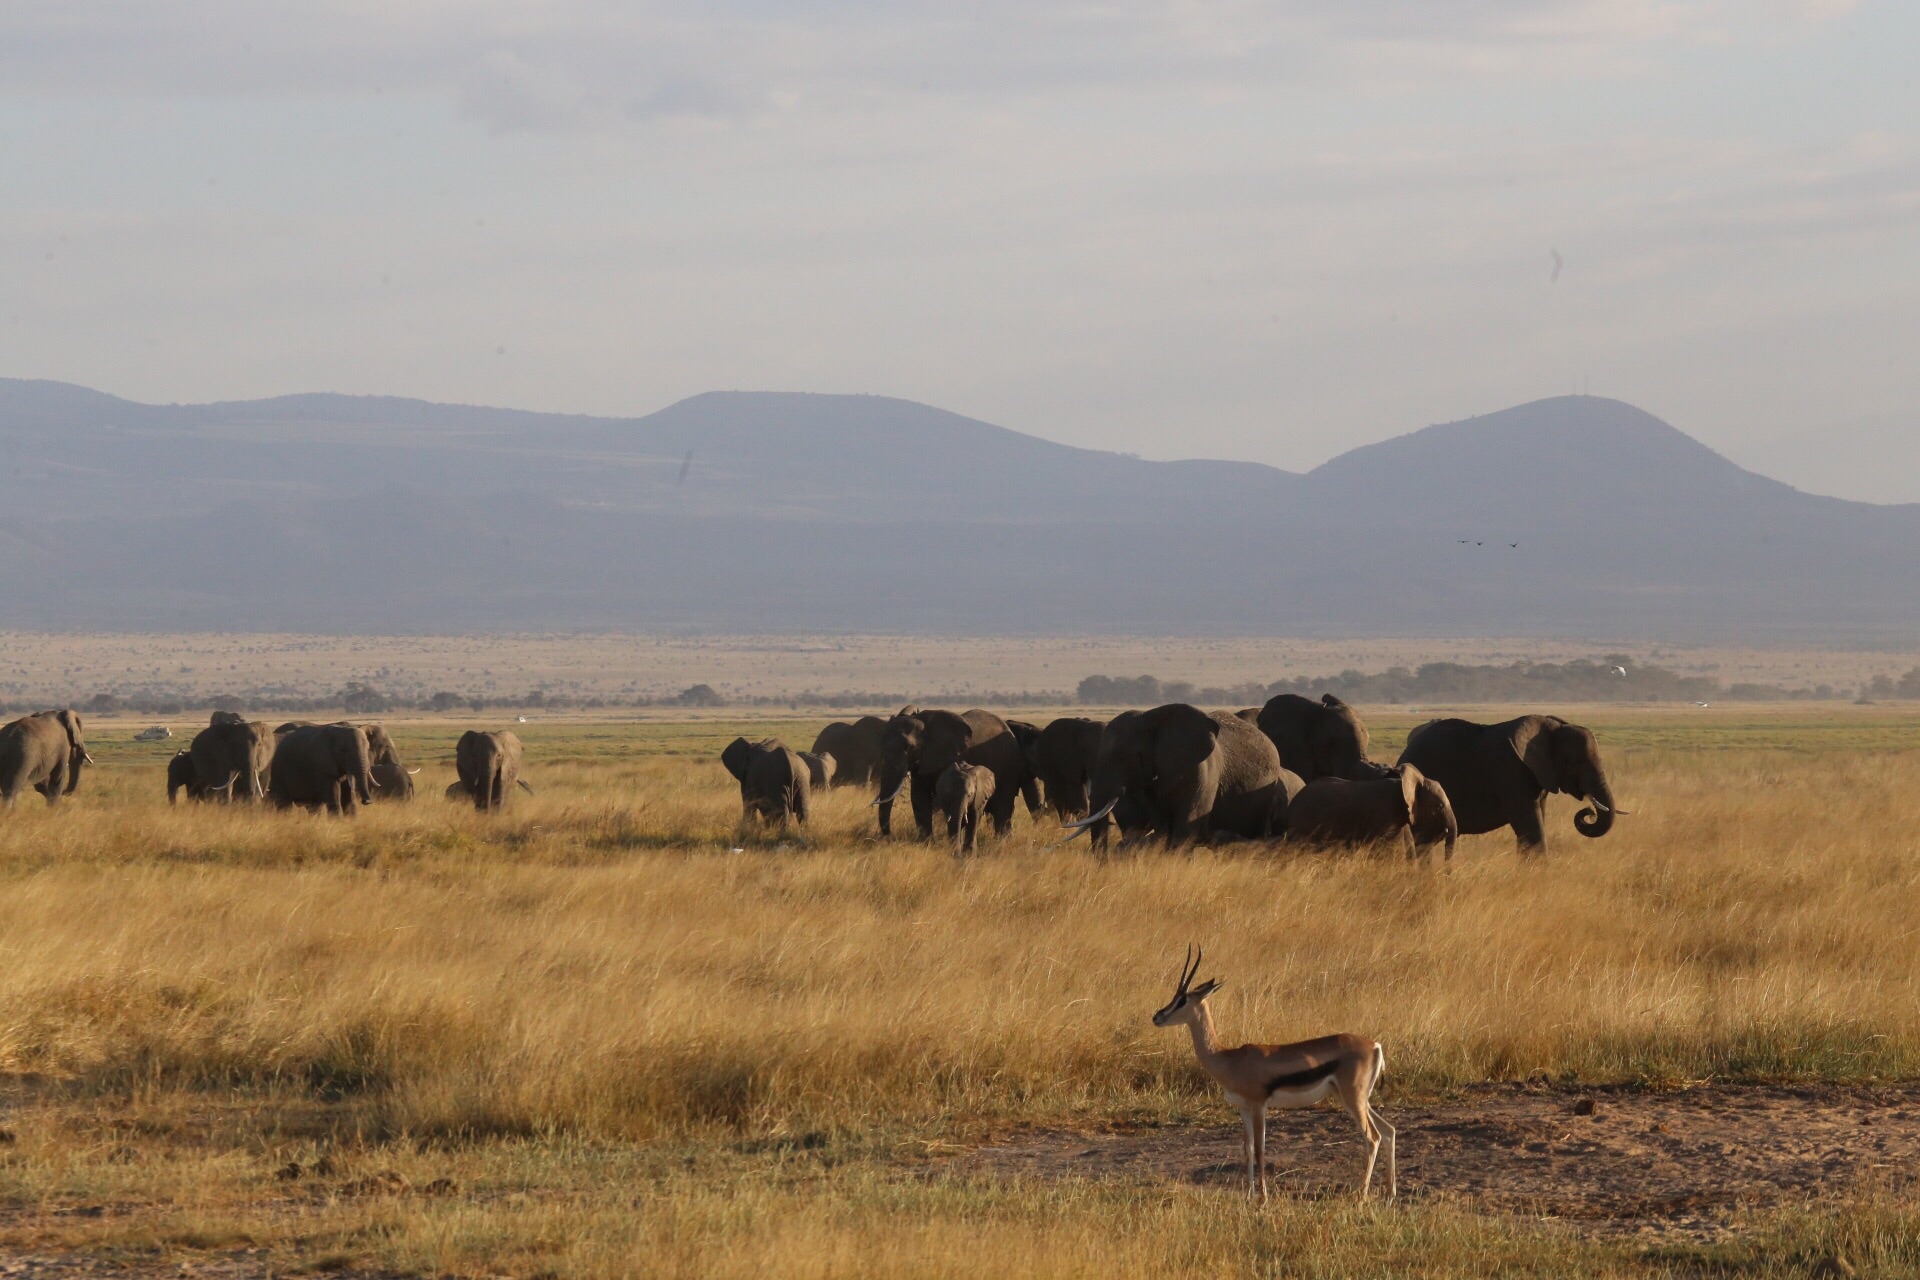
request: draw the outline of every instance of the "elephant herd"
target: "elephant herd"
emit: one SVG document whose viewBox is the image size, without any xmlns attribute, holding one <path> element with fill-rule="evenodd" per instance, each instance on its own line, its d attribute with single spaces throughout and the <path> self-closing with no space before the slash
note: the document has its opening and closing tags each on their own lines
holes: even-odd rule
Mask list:
<svg viewBox="0 0 1920 1280">
<path fill-rule="evenodd" d="M 170 805 L 183 794 L 195 801 L 268 801 L 282 808 L 297 806 L 347 814 L 378 799 L 408 800 L 414 796 L 413 770 L 405 766 L 392 739 L 379 724 L 288 722 L 273 729 L 232 712 L 216 711 L 190 744 L 167 761 L 166 785 Z M 19 792 L 32 788 L 51 804 L 77 788 L 82 767 L 94 763 L 86 749 L 80 714 L 69 709 L 31 714 L 0 727 L 0 802 L 10 807 Z M 523 750 L 516 734 L 469 731 L 462 735 L 455 750 L 458 781 L 447 788 L 447 798 L 469 800 L 482 811 L 500 808 L 516 787 L 533 790 L 519 775 Z"/>
<path fill-rule="evenodd" d="M 1064 716 L 1041 727 L 978 709 L 961 712 L 908 706 L 890 718 L 870 716 L 824 728 L 807 752 L 794 751 L 775 740 L 731 742 L 720 759 L 742 788 L 743 819 L 806 823 L 813 794 L 833 786 L 873 787 L 879 835 L 891 836 L 895 806 L 904 792 L 920 839 L 932 838 L 937 817 L 959 852 L 970 852 L 983 825 L 1004 837 L 1018 800 L 1035 816 L 1045 804 L 1067 828 L 1105 849 L 1116 826 L 1126 844 L 1154 838 L 1175 846 L 1280 839 L 1311 845 L 1395 844 L 1414 855 L 1440 842 L 1450 860 L 1457 836 L 1512 828 L 1522 853 L 1545 851 L 1545 797 L 1558 792 L 1586 802 L 1573 819 L 1582 836 L 1605 836 L 1619 813 L 1591 731 L 1553 716 L 1528 715 L 1494 725 L 1444 718 L 1414 728 L 1395 765 L 1370 759 L 1368 731 L 1352 708 L 1330 694 L 1317 702 L 1291 693 L 1239 712 L 1209 712 L 1184 703 L 1124 712 L 1107 721 Z M 166 767 L 168 800 L 261 801 L 345 814 L 378 799 L 410 800 L 414 778 L 380 724 L 290 722 L 273 729 L 234 713 L 219 712 Z M 0 804 L 31 788 L 52 804 L 76 789 L 89 755 L 79 713 L 69 709 L 31 714 L 0 727 Z M 458 779 L 445 793 L 485 811 L 503 807 L 522 780 L 522 745 L 514 733 L 466 731 L 455 748 Z"/>
<path fill-rule="evenodd" d="M 805 753 L 772 740 L 735 739 L 721 761 L 740 783 L 744 819 L 805 823 L 812 793 L 824 786 L 874 786 L 879 835 L 891 836 L 894 805 L 905 792 L 919 837 L 931 838 L 937 816 L 959 852 L 970 852 L 983 819 L 1004 836 L 1019 798 L 1035 816 L 1045 804 L 1066 828 L 1104 849 L 1115 826 L 1126 843 L 1156 838 L 1174 846 L 1277 839 L 1317 846 L 1397 845 L 1412 856 L 1439 842 L 1450 860 L 1458 836 L 1512 827 L 1522 854 L 1545 852 L 1544 798 L 1558 792 L 1586 802 L 1573 821 L 1580 834 L 1597 838 L 1610 830 L 1618 810 L 1591 731 L 1553 716 L 1529 715 L 1494 725 L 1442 718 L 1417 727 L 1393 766 L 1369 758 L 1370 736 L 1354 709 L 1330 694 L 1317 701 L 1288 693 L 1239 712 L 1209 712 L 1184 703 L 1123 712 L 1108 721 L 1063 716 L 1042 727 L 976 709 L 961 713 L 908 706 L 889 719 L 873 716 L 828 725 Z"/>
</svg>

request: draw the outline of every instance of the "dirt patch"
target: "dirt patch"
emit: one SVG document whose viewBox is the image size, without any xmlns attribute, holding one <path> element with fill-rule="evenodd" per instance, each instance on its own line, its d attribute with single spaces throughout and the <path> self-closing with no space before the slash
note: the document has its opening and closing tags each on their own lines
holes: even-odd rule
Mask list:
<svg viewBox="0 0 1920 1280">
<path fill-rule="evenodd" d="M 1456 1195 L 1485 1210 L 1554 1218 L 1595 1233 L 1719 1235 L 1737 1211 L 1825 1198 L 1869 1186 L 1895 1190 L 1914 1185 L 1920 1166 L 1920 1087 L 1707 1087 L 1659 1093 L 1606 1090 L 1573 1091 L 1510 1085 L 1475 1088 L 1457 1102 L 1380 1109 L 1397 1128 L 1401 1196 Z M 1218 1127 L 1162 1128 L 1092 1134 L 1055 1130 L 1032 1131 L 969 1153 L 961 1167 L 1003 1177 L 1117 1179 L 1198 1183 L 1236 1190 L 1246 1186 L 1238 1118 L 1225 1109 Z M 1351 1120 L 1328 1106 L 1270 1116 L 1267 1146 L 1270 1188 L 1282 1196 L 1313 1198 L 1353 1193 L 1364 1160 L 1364 1147 Z M 1375 1185 L 1384 1190 L 1384 1164 Z"/>
</svg>

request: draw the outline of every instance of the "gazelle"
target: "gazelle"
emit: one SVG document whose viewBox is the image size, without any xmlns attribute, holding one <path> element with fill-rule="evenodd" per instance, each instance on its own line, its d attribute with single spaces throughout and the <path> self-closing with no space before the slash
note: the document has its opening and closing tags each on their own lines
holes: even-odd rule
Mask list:
<svg viewBox="0 0 1920 1280">
<path fill-rule="evenodd" d="M 1243 1119 L 1250 1194 L 1267 1199 L 1265 1157 L 1266 1113 L 1270 1107 L 1290 1109 L 1312 1106 L 1334 1093 L 1343 1109 L 1356 1120 L 1369 1146 L 1360 1193 L 1366 1199 L 1384 1135 L 1388 1162 L 1389 1196 L 1397 1195 L 1394 1127 L 1373 1113 L 1369 1097 L 1384 1073 L 1384 1052 L 1378 1042 L 1349 1032 L 1283 1045 L 1246 1044 L 1232 1049 L 1221 1048 L 1205 1001 L 1222 984 L 1214 979 L 1190 988 L 1204 954 L 1190 946 L 1174 998 L 1151 1018 L 1158 1028 L 1184 1023 L 1190 1028 L 1199 1064 L 1221 1088 Z"/>
</svg>

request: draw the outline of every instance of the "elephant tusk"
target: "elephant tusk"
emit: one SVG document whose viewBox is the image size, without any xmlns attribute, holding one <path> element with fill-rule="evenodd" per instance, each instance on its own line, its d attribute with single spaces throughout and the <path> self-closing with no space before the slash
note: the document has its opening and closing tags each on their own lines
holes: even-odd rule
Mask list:
<svg viewBox="0 0 1920 1280">
<path fill-rule="evenodd" d="M 1096 813 L 1075 822 L 1062 824 L 1062 829 L 1071 830 L 1077 834 L 1106 819 L 1117 805 L 1118 797 Z"/>
<path fill-rule="evenodd" d="M 903 778 L 900 784 L 895 788 L 893 792 L 883 797 L 878 797 L 870 803 L 869 808 L 893 802 L 908 785 L 909 778 Z"/>
<path fill-rule="evenodd" d="M 419 768 L 406 770 L 409 776 L 413 776 L 419 774 L 420 770 Z"/>
<path fill-rule="evenodd" d="M 529 783 L 524 780 L 516 780 L 516 785 L 525 791 L 529 794 L 535 794 L 535 791 Z"/>
<path fill-rule="evenodd" d="M 93 757 L 88 752 L 82 751 L 82 758 L 83 762 L 88 765 L 95 765 L 96 763 Z"/>
</svg>

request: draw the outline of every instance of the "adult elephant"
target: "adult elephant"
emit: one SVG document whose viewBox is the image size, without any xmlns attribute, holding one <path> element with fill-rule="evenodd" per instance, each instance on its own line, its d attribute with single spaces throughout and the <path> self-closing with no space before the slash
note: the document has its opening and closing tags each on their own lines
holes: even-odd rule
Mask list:
<svg viewBox="0 0 1920 1280">
<path fill-rule="evenodd" d="M 1289 804 L 1288 841 L 1309 845 L 1363 845 L 1391 842 L 1399 844 L 1412 858 L 1434 843 L 1444 841 L 1446 859 L 1450 864 L 1459 831 L 1445 788 L 1412 765 L 1403 763 L 1383 778 L 1354 781 L 1326 776 L 1305 785 Z"/>
<path fill-rule="evenodd" d="M 1270 699 L 1261 709 L 1239 712 L 1242 719 L 1251 719 L 1275 746 L 1283 765 L 1309 783 L 1324 776 L 1355 780 L 1384 777 L 1387 767 L 1369 759 L 1369 734 L 1356 712 L 1336 696 L 1327 693 L 1317 702 L 1296 694 L 1281 694 Z"/>
<path fill-rule="evenodd" d="M 1091 815 L 1074 826 L 1091 832 L 1096 847 L 1104 847 L 1109 817 L 1131 809 L 1135 816 L 1122 824 L 1152 829 L 1176 847 L 1196 840 L 1205 844 L 1216 832 L 1242 838 L 1265 838 L 1284 825 L 1288 790 L 1278 753 L 1263 733 L 1233 712 L 1206 712 L 1187 704 L 1170 704 L 1149 710 L 1123 712 L 1105 726 L 1091 778 Z"/>
<path fill-rule="evenodd" d="M 809 754 L 817 755 L 830 754 L 837 763 L 830 783 L 835 786 L 856 785 L 864 787 L 873 784 L 878 775 L 888 720 L 868 714 L 851 723 L 836 721 L 826 726 L 814 739 Z"/>
<path fill-rule="evenodd" d="M 995 776 L 995 791 L 987 810 L 999 836 L 1009 831 L 1015 799 L 1024 795 L 1031 813 L 1039 809 L 1039 797 L 1018 739 L 1002 717 L 978 708 L 961 713 L 908 707 L 889 721 L 883 746 L 877 805 L 880 835 L 891 836 L 892 805 L 903 789 L 907 790 L 920 839 L 932 837 L 933 790 L 940 776 L 955 762 L 988 766 Z"/>
<path fill-rule="evenodd" d="M 50 806 L 77 790 L 83 766 L 95 763 L 85 747 L 81 716 L 70 708 L 33 713 L 0 727 L 0 803 L 11 807 L 19 793 L 30 788 L 43 795 Z"/>
<path fill-rule="evenodd" d="M 1560 792 L 1588 802 L 1574 817 L 1575 828 L 1583 835 L 1595 839 L 1610 832 L 1618 810 L 1591 731 L 1554 716 L 1530 715 L 1491 725 L 1450 718 L 1430 721 L 1413 730 L 1399 759 L 1441 784 L 1450 800 L 1461 833 L 1482 834 L 1511 825 L 1522 854 L 1544 853 L 1546 846 L 1544 820 L 1545 796 Z"/>
<path fill-rule="evenodd" d="M 470 730 L 463 733 L 456 746 L 456 765 L 459 781 L 447 790 L 450 797 L 462 792 L 471 798 L 477 810 L 484 812 L 502 807 L 516 786 L 532 794 L 533 788 L 519 777 L 523 754 L 521 741 L 511 731 L 489 732 Z"/>
<path fill-rule="evenodd" d="M 784 827 L 790 822 L 804 825 L 808 819 L 811 784 L 808 765 L 800 755 L 773 738 L 752 742 L 742 737 L 732 741 L 721 753 L 721 763 L 740 785 L 742 804 L 742 822 L 756 816 L 767 823 Z"/>
<path fill-rule="evenodd" d="M 323 806 L 331 813 L 353 813 L 356 804 L 371 804 L 374 787 L 371 771 L 371 753 L 365 731 L 351 724 L 292 724 L 281 727 L 269 770 L 270 798 L 281 807 L 301 806 L 311 809 Z"/>
<path fill-rule="evenodd" d="M 1082 717 L 1060 717 L 1048 723 L 1027 748 L 1029 767 L 1041 786 L 1045 802 L 1063 823 L 1088 814 L 1090 779 L 1106 722 Z"/>
<path fill-rule="evenodd" d="M 420 770 L 406 768 L 391 737 L 380 723 L 368 723 L 361 726 L 368 738 L 376 800 L 411 800 L 415 793 L 413 778 Z"/>
<path fill-rule="evenodd" d="M 193 768 L 196 787 L 188 789 L 189 799 L 239 800 L 257 801 L 265 798 L 268 788 L 268 775 L 276 748 L 276 737 L 263 722 L 250 722 L 236 713 L 215 711 L 208 726 L 196 734 L 187 751 Z M 170 771 L 169 799 L 172 803 L 174 789 Z"/>
</svg>

